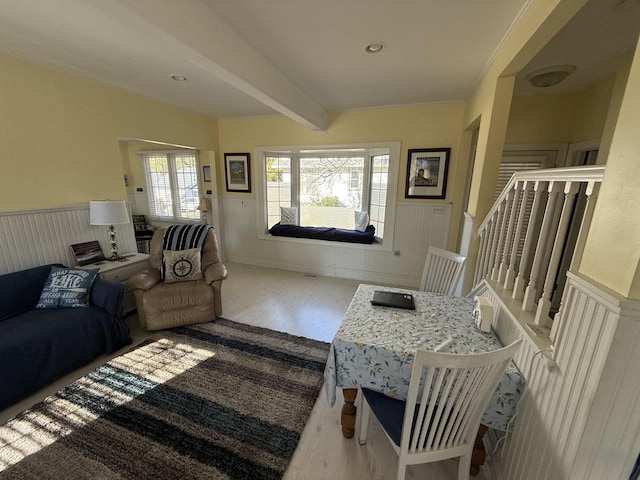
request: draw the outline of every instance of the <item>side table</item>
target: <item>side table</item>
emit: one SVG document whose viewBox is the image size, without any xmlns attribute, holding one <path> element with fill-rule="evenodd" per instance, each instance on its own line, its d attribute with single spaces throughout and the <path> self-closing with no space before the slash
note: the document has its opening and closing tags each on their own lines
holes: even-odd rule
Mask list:
<svg viewBox="0 0 640 480">
<path fill-rule="evenodd" d="M 124 255 L 125 261 L 112 261 L 106 260 L 95 263 L 82 266 L 77 268 L 91 269 L 95 268 L 99 269 L 98 275 L 103 279 L 116 282 L 120 282 L 126 285 L 126 281 L 133 275 L 149 267 L 149 255 L 142 253 L 134 253 Z M 123 306 L 124 314 L 128 314 L 136 309 L 135 299 L 132 292 L 127 289 L 124 297 Z"/>
</svg>

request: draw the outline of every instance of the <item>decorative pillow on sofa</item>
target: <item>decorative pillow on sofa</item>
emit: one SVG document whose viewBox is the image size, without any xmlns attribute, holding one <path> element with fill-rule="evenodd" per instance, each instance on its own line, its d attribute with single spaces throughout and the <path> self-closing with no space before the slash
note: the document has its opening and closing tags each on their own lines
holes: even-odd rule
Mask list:
<svg viewBox="0 0 640 480">
<path fill-rule="evenodd" d="M 354 221 L 355 225 L 354 229 L 360 232 L 365 232 L 369 223 L 369 214 L 365 211 L 354 211 Z"/>
<path fill-rule="evenodd" d="M 176 251 L 172 250 L 163 250 L 163 260 L 165 272 L 164 283 L 171 283 L 202 279 L 203 277 L 201 270 L 201 254 L 199 248 Z"/>
<path fill-rule="evenodd" d="M 297 212 L 297 207 L 280 207 L 281 216 L 280 217 L 280 225 L 298 225 Z"/>
<path fill-rule="evenodd" d="M 73 269 L 62 267 L 52 267 L 49 276 L 46 281 L 36 308 L 67 308 L 88 307 L 90 289 L 97 275 L 99 269 Z"/>
</svg>

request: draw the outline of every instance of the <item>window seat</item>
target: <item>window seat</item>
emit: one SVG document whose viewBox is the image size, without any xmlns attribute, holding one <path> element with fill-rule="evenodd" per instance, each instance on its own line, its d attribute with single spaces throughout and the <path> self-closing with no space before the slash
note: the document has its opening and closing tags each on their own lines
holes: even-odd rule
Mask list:
<svg viewBox="0 0 640 480">
<path fill-rule="evenodd" d="M 375 227 L 372 225 L 368 225 L 364 233 L 356 230 L 342 229 L 327 227 L 305 227 L 294 225 L 282 225 L 277 222 L 269 231 L 270 235 L 279 236 L 334 241 L 351 243 L 372 244 L 375 239 Z"/>
</svg>

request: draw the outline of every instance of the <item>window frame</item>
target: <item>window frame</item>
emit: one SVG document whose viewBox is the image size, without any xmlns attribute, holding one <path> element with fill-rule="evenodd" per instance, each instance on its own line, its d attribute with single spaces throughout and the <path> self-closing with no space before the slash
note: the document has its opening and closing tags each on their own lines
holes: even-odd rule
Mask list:
<svg viewBox="0 0 640 480">
<path fill-rule="evenodd" d="M 257 235 L 259 239 L 283 242 L 313 244 L 317 245 L 318 240 L 271 236 L 268 232 L 266 175 L 264 162 L 266 156 L 280 155 L 287 156 L 304 155 L 318 153 L 324 154 L 341 152 L 346 153 L 353 153 L 357 151 L 365 151 L 366 156 L 370 159 L 374 156 L 389 152 L 389 159 L 388 181 L 386 194 L 383 239 L 377 237 L 373 245 L 331 242 L 331 247 L 346 248 L 375 249 L 389 251 L 393 249 L 395 225 L 395 213 L 397 200 L 398 176 L 400 160 L 400 142 L 367 142 L 369 143 L 328 145 L 306 145 L 255 147 L 254 152 L 254 158 L 258 163 L 255 168 L 256 176 L 256 198 L 257 202 L 256 215 L 256 221 Z M 363 203 L 369 211 L 370 191 L 363 191 Z M 363 176 L 370 176 L 371 162 L 365 161 Z M 297 206 L 298 198 L 292 199 L 292 206 Z M 294 179 L 292 177 L 292 193 L 299 190 L 293 188 Z M 363 178 L 362 183 L 369 183 Z"/>
<path fill-rule="evenodd" d="M 177 207 L 180 202 L 179 188 L 176 188 L 178 184 L 178 173 L 176 167 L 176 158 L 184 156 L 193 156 L 195 159 L 195 174 L 197 190 L 197 198 L 199 202 L 202 197 L 202 183 L 199 154 L 198 150 L 145 150 L 136 152 L 140 159 L 144 177 L 145 189 L 144 199 L 147 213 L 149 219 L 161 222 L 191 223 L 195 222 L 200 223 L 204 218 L 203 213 L 199 211 L 199 216 L 194 218 L 190 217 L 176 216 L 179 211 Z M 150 173 L 148 165 L 149 157 L 162 157 L 166 157 L 170 191 L 172 204 L 172 215 L 168 216 L 161 216 L 152 214 L 150 202 L 154 189 L 150 184 Z"/>
</svg>

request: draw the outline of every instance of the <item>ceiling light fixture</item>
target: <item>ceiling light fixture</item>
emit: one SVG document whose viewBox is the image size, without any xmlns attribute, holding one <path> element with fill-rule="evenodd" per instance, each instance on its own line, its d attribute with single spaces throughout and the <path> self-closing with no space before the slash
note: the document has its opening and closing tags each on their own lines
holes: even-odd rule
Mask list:
<svg viewBox="0 0 640 480">
<path fill-rule="evenodd" d="M 371 43 L 364 48 L 365 53 L 378 53 L 383 50 L 385 44 L 381 43 Z"/>
<path fill-rule="evenodd" d="M 188 79 L 185 76 L 176 74 L 173 74 L 169 77 L 172 79 L 176 81 L 185 81 Z"/>
<path fill-rule="evenodd" d="M 537 70 L 526 75 L 526 79 L 535 87 L 545 88 L 553 86 L 558 84 L 565 80 L 568 76 L 576 70 L 576 67 L 572 65 L 560 65 Z"/>
</svg>

